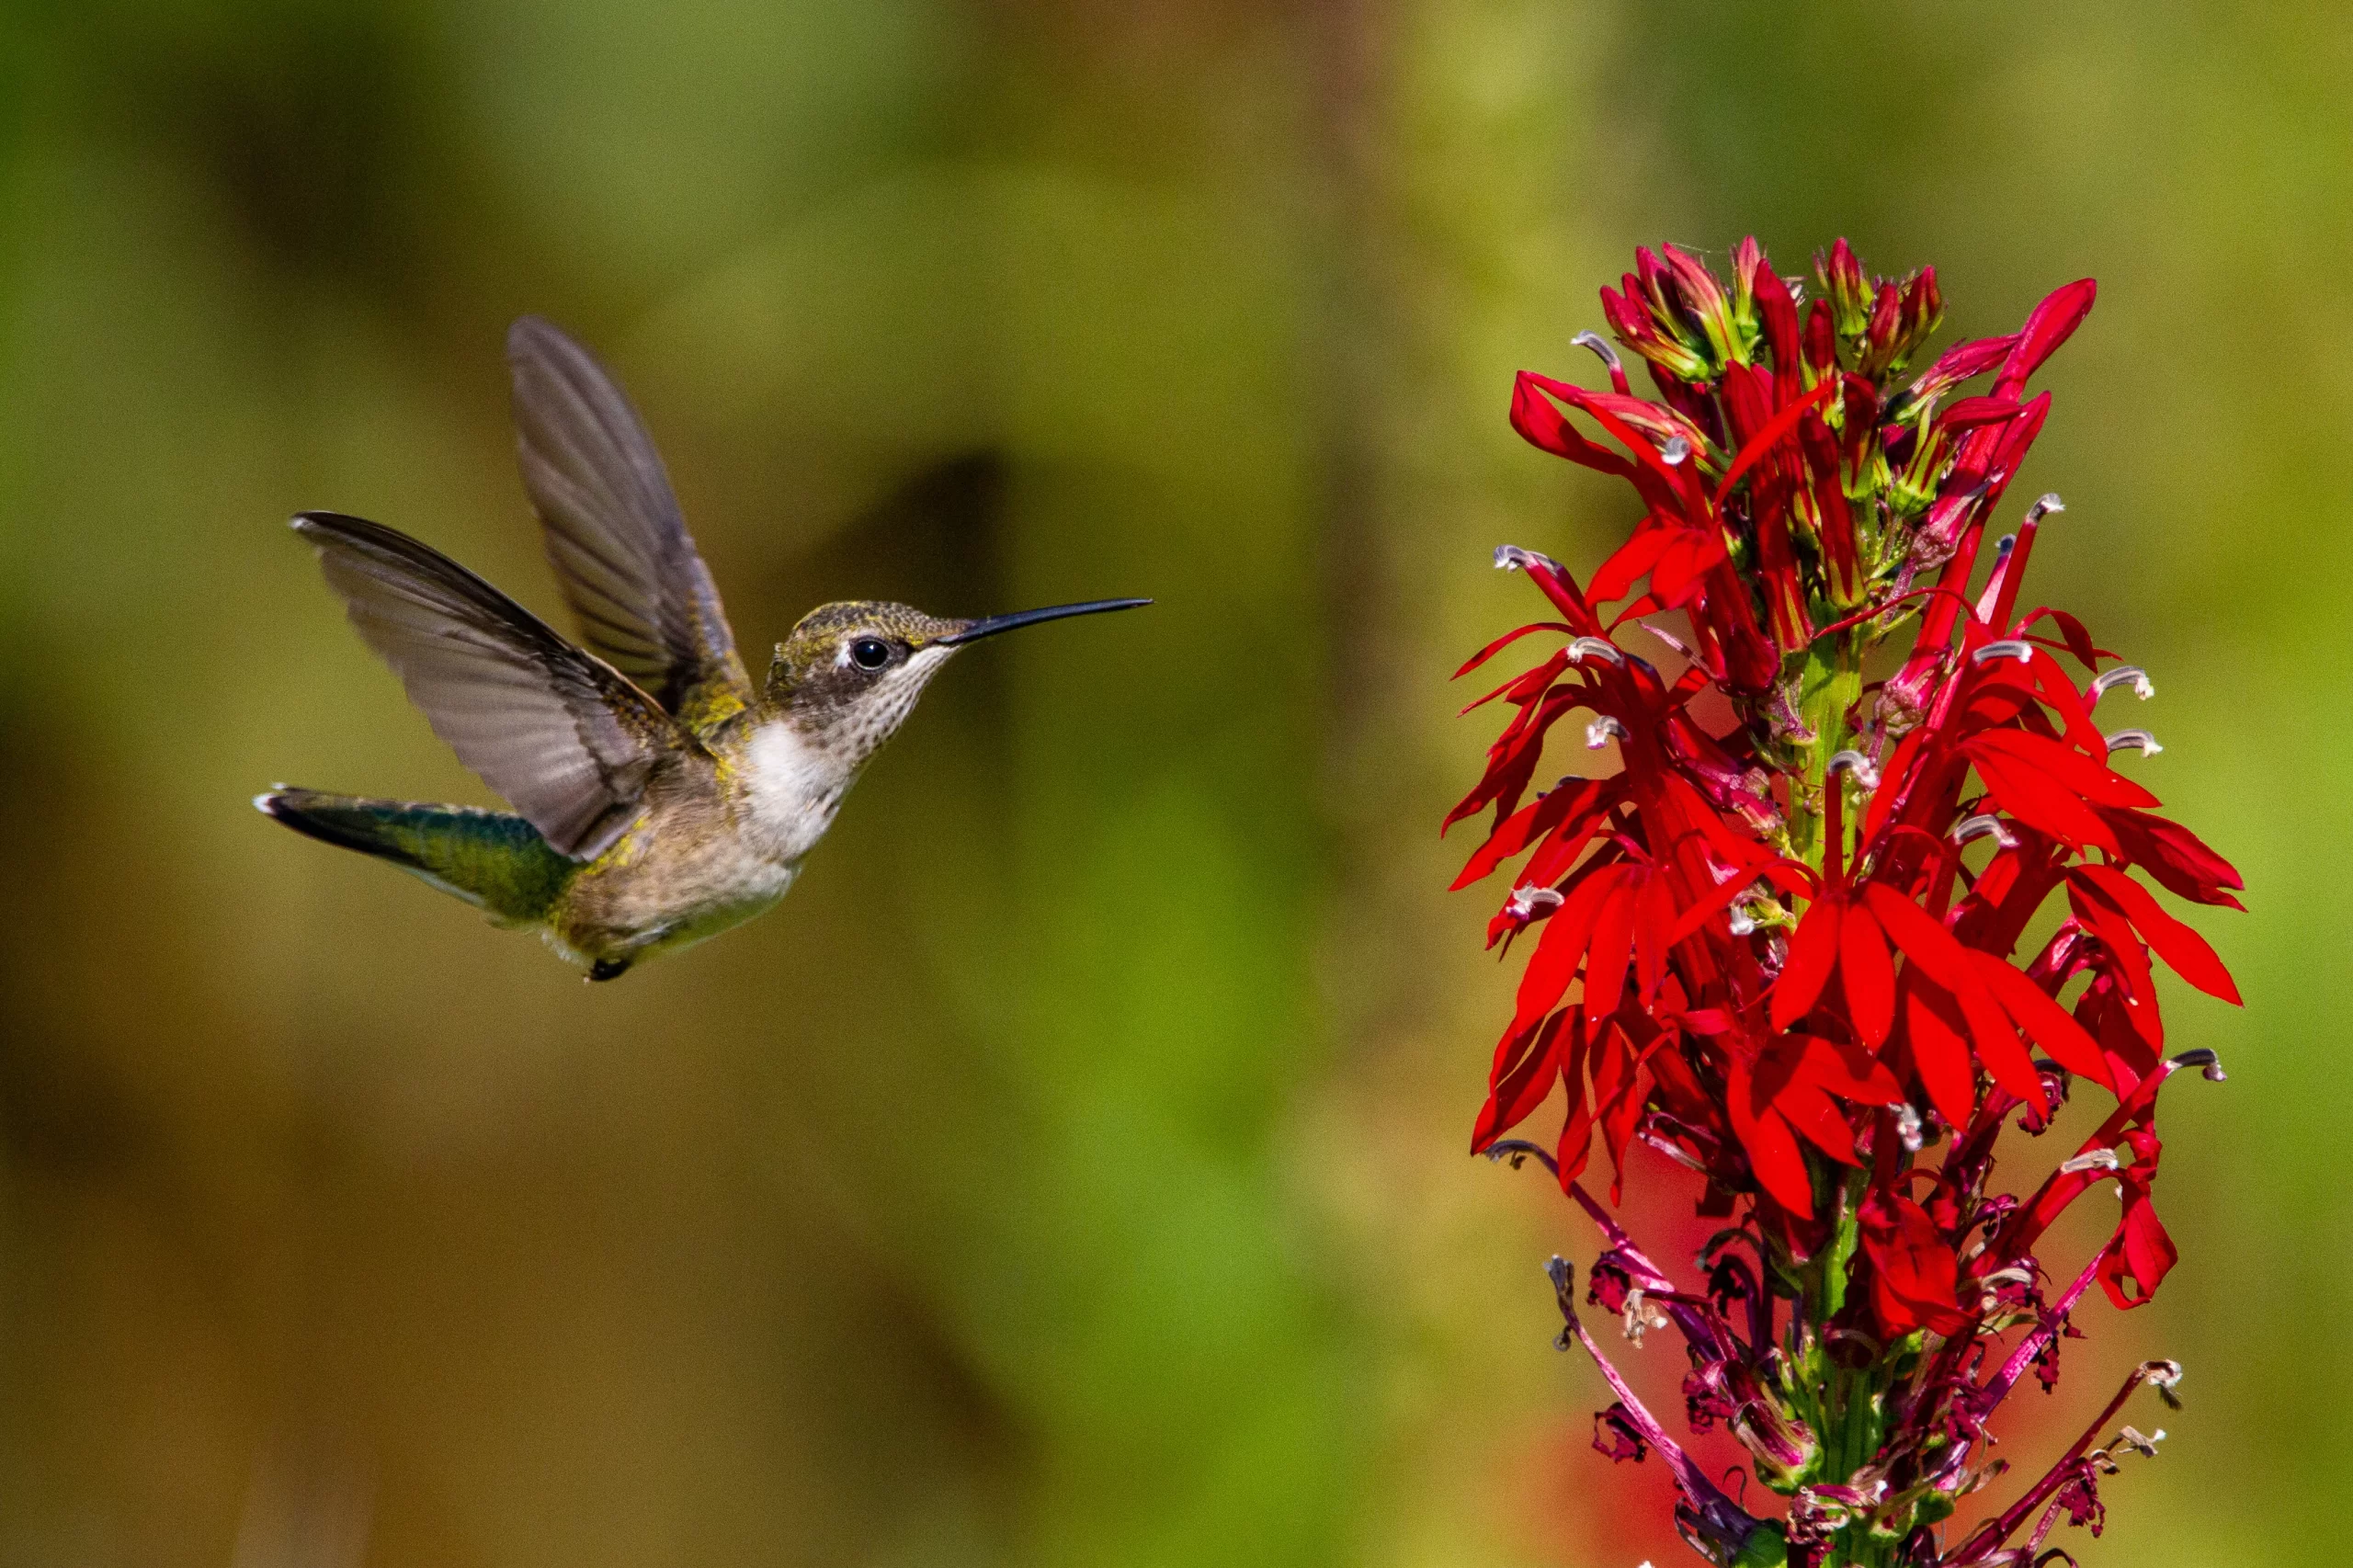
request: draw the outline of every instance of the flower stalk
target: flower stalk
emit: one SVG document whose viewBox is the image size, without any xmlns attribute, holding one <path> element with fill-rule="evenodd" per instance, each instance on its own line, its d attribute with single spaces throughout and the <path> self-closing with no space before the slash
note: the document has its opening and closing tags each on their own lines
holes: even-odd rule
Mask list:
<svg viewBox="0 0 2353 1568">
<path fill-rule="evenodd" d="M 1676 1473 L 1684 1539 L 1714 1563 L 1979 1568 L 2040 1561 L 2060 1521 L 2101 1529 L 2097 1483 L 2156 1443 L 2129 1426 L 2097 1439 L 2143 1385 L 2170 1400 L 2178 1368 L 2151 1361 L 2044 1475 L 1965 1533 L 1947 1522 L 2006 1467 L 1987 1456 L 1988 1422 L 2028 1371 L 2052 1387 L 2074 1308 L 2094 1284 L 2120 1308 L 2146 1302 L 2177 1258 L 2153 1208 L 2158 1089 L 2183 1065 L 2222 1076 L 2210 1054 L 2166 1054 L 2155 969 L 2234 1005 L 2239 995 L 2213 949 L 2150 891 L 2236 909 L 2237 873 L 2116 765 L 2159 751 L 2148 731 L 2096 723 L 2101 705 L 2151 687 L 2063 610 L 2018 608 L 2040 529 L 2061 504 L 2047 494 L 1998 539 L 1987 535 L 2052 404 L 2029 383 L 2092 308 L 2089 279 L 2054 290 L 2014 334 L 1955 344 L 1907 380 L 1943 312 L 1934 270 L 1873 278 L 1842 240 L 1802 279 L 1781 278 L 1753 239 L 1733 249 L 1727 278 L 1676 247 L 1647 250 L 1601 305 L 1618 344 L 1646 369 L 1656 397 L 1636 397 L 1623 358 L 1590 333 L 1608 391 L 1526 371 L 1514 386 L 1511 423 L 1532 445 L 1630 484 L 1643 506 L 1634 531 L 1583 581 L 1540 552 L 1505 546 L 1496 564 L 1527 574 L 1552 612 L 1483 649 L 1459 675 L 1513 653 L 1537 661 L 1477 701 L 1506 715 L 1480 780 L 1446 820 L 1489 819 L 1456 887 L 1517 864 L 1488 938 L 1524 960 L 1513 1014 L 1496 1047 L 1472 1152 L 1542 1163 L 1601 1233 L 1584 1301 L 1622 1319 L 1631 1338 L 1671 1325 L 1688 1347 L 1688 1423 L 1731 1435 L 1778 1511 L 1753 1512 L 1713 1483 L 1633 1393 L 1578 1312 L 1569 1263 L 1551 1267 L 1570 1344 L 1592 1356 L 1617 1397 L 1597 1418 L 1597 1446 L 1627 1461 L 1655 1455 Z M 1643 1178 L 1686 1182 L 1720 1229 L 1684 1281 L 1646 1256 L 1611 1215 L 1637 1148 L 1666 1156 Z M 2053 1300 L 2040 1248 L 2057 1216 L 2096 1187 L 2121 1199 L 2116 1231 Z M 2022 1196 L 2006 1131 L 2039 1139 L 2078 1096 L 2099 1119 L 2074 1154 Z M 1574 715 L 1618 767 L 1563 777 L 1532 794 L 1551 730 Z M 1558 1098 L 1562 1131 L 1548 1149 L 1509 1133 Z M 1608 1203 L 1586 1185 L 1597 1140 L 1611 1168 Z M 1712 690 L 1733 717 L 1702 723 L 1693 701 Z"/>
</svg>

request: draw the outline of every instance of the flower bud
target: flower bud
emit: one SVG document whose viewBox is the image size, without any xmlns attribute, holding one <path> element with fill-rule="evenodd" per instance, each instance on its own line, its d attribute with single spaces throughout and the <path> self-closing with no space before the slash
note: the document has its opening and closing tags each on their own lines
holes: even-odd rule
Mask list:
<svg viewBox="0 0 2353 1568">
<path fill-rule="evenodd" d="M 1865 327 L 1864 339 L 1858 367 L 1861 375 L 1874 381 L 1885 372 L 1901 345 L 1903 297 L 1894 283 L 1881 284 Z"/>
<path fill-rule="evenodd" d="M 1822 380 L 1837 373 L 1836 335 L 1833 309 L 1826 300 L 1816 298 L 1808 308 L 1803 325 L 1802 354 L 1805 381 L 1809 390 Z"/>
<path fill-rule="evenodd" d="M 1840 339 L 1851 341 L 1865 335 L 1877 299 L 1848 241 L 1841 237 L 1825 258 L 1817 253 L 1815 272 L 1824 295 L 1836 312 L 1836 329 Z"/>
<path fill-rule="evenodd" d="M 1821 1443 L 1812 1430 L 1772 1396 L 1761 1394 L 1742 1405 L 1728 1426 L 1732 1435 L 1751 1453 L 1757 1480 L 1777 1494 L 1788 1495 L 1806 1482 L 1817 1470 L 1822 1454 Z"/>
</svg>

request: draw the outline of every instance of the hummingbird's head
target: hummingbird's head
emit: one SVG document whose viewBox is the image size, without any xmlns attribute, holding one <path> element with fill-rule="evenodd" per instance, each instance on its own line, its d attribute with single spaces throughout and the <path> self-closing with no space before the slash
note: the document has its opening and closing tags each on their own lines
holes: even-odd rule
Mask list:
<svg viewBox="0 0 2353 1568">
<path fill-rule="evenodd" d="M 854 769 L 891 737 L 906 718 L 929 680 L 959 648 L 991 635 L 1051 619 L 1142 606 L 1147 599 L 1117 599 L 1066 605 L 978 619 L 940 619 L 902 605 L 878 601 L 845 601 L 822 606 L 807 614 L 777 648 L 764 694 L 768 706 L 787 715 L 804 738 Z"/>
</svg>

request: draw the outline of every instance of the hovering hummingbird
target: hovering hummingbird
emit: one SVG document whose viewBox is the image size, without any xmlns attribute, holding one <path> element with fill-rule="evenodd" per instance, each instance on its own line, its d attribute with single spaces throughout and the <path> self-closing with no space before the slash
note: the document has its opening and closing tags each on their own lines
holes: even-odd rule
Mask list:
<svg viewBox="0 0 2353 1568">
<path fill-rule="evenodd" d="M 554 950 L 598 982 L 746 920 L 781 899 L 863 767 L 904 721 L 926 685 L 957 649 L 1018 626 L 1149 604 L 1142 598 L 1105 599 L 972 619 L 939 619 L 892 602 L 842 601 L 811 610 L 777 647 L 764 684 L 754 687 L 649 436 L 620 386 L 585 349 L 546 321 L 526 316 L 511 328 L 507 343 L 521 474 L 584 642 L 570 642 L 480 576 L 403 532 L 357 517 L 316 511 L 295 517 L 362 639 L 391 665 L 438 735 L 517 812 L 345 796 L 278 785 L 255 800 L 259 810 L 303 835 L 387 859 L 483 909 L 500 926 L 539 930 Z"/>
</svg>

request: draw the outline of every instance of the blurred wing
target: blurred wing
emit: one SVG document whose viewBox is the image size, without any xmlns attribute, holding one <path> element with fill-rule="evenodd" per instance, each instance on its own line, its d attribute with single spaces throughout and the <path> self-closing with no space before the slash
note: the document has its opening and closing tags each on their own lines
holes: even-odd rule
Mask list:
<svg viewBox="0 0 2353 1568">
<path fill-rule="evenodd" d="M 507 336 L 519 459 L 524 483 L 544 528 L 548 551 L 588 646 L 656 698 L 665 710 L 700 726 L 748 704 L 754 697 L 710 576 L 688 535 L 659 456 L 625 393 L 588 352 L 551 324 L 529 315 L 516 322 Z"/>
<path fill-rule="evenodd" d="M 442 554 L 387 527 L 335 513 L 300 515 L 292 526 L 318 547 L 324 570 L 361 636 L 394 670 L 437 734 L 564 855 L 589 860 L 611 846 L 637 813 L 642 791 L 667 741 L 684 739 L 649 698 L 603 662 L 575 647 L 488 583 Z"/>
</svg>

